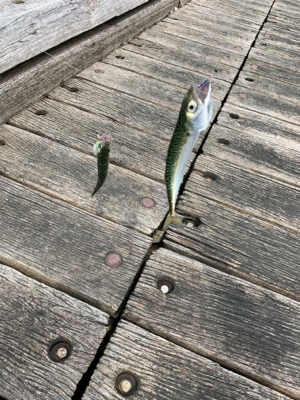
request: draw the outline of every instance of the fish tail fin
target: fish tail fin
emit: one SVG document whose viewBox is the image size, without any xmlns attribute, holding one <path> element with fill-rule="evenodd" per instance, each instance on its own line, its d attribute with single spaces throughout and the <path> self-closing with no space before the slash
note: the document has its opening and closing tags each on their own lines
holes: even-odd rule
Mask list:
<svg viewBox="0 0 300 400">
<path fill-rule="evenodd" d="M 164 231 L 168 228 L 171 223 L 174 222 L 178 225 L 182 226 L 184 225 L 182 221 L 179 216 L 178 216 L 174 213 L 170 212 L 167 217 L 162 229 Z"/>
</svg>

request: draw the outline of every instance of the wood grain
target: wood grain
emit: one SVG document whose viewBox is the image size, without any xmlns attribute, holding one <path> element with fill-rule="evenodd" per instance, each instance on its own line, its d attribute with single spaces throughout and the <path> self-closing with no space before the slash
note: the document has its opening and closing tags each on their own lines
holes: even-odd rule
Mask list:
<svg viewBox="0 0 300 400">
<path fill-rule="evenodd" d="M 124 399 L 115 389 L 115 380 L 118 374 L 123 371 L 130 371 L 138 378 L 138 390 L 130 397 L 134 399 L 156 400 L 171 399 L 214 399 L 218 400 L 225 399 L 258 400 L 269 399 L 288 399 L 286 397 L 245 378 L 226 370 L 217 364 L 134 325 L 128 322 L 121 321 L 110 342 L 103 357 L 100 362 L 84 395 L 82 400 L 115 399 Z"/>
<path fill-rule="evenodd" d="M 280 88 L 282 87 L 286 89 L 282 83 L 278 84 L 277 89 L 278 89 L 277 93 L 269 93 L 259 92 L 255 89 L 246 88 L 236 85 L 234 85 L 227 100 L 231 104 L 269 116 L 295 124 L 299 126 L 300 122 L 300 108 L 299 104 L 294 102 L 292 98 L 288 100 L 282 95 L 280 95 Z M 247 96 L 241 98 L 241 94 Z M 271 89 L 275 90 L 275 86 Z M 295 91 L 299 91 L 297 87 Z"/>
<path fill-rule="evenodd" d="M 7 121 L 12 115 L 31 104 L 63 81 L 77 74 L 78 70 L 82 70 L 107 55 L 127 41 L 138 35 L 142 31 L 168 15 L 175 5 L 178 5 L 178 0 L 151 0 L 137 8 L 100 26 L 78 36 L 56 47 L 50 51 L 51 56 L 44 54 L 27 61 L 0 76 L 0 123 Z M 187 0 L 181 0 L 184 5 Z"/>
<path fill-rule="evenodd" d="M 169 141 L 174 130 L 180 109 L 181 98 L 176 110 L 172 110 L 168 108 L 122 93 L 116 91 L 96 84 L 91 82 L 79 79 L 72 79 L 65 85 L 52 91 L 49 95 L 49 98 L 78 107 L 84 110 L 101 116 L 103 115 L 113 120 L 156 137 Z M 220 101 L 214 100 L 213 120 L 221 105 Z M 197 140 L 195 148 L 199 147 L 203 139 L 203 133 Z M 77 88 L 75 93 L 73 88 Z"/>
<path fill-rule="evenodd" d="M 128 11 L 146 2 L 148 0 L 127 0 L 117 3 L 112 0 L 107 0 L 104 2 L 97 0 L 76 0 L 71 2 L 62 2 L 58 0 L 44 1 L 28 0 L 25 2 L 16 3 L 6 0 L 2 1 L 4 7 L 0 10 L 3 23 L 0 30 L 0 57 L 1 61 L 0 66 L 0 73 L 4 72 L 18 64 L 31 58 L 36 55 L 88 30 Z"/>
<path fill-rule="evenodd" d="M 246 26 L 247 29 L 259 29 L 259 25 L 253 23 L 241 15 L 235 14 L 230 14 L 227 12 L 222 12 L 217 6 L 212 13 L 208 1 L 206 6 L 201 6 L 201 8 L 193 2 L 189 2 L 184 8 L 178 10 L 175 14 L 171 14 L 170 17 L 175 19 L 178 18 L 180 22 L 182 17 L 184 20 L 185 18 L 192 19 L 199 21 L 201 17 L 205 19 L 205 24 L 211 24 L 209 23 L 224 25 L 226 24 L 229 28 L 234 27 L 234 29 L 240 30 L 244 31 Z"/>
<path fill-rule="evenodd" d="M 235 166 L 233 163 L 219 160 L 209 156 L 201 154 L 196 161 L 193 171 L 185 187 L 187 191 L 191 192 L 229 206 L 237 210 L 242 213 L 250 214 L 262 219 L 282 226 L 290 230 L 300 231 L 300 189 L 274 180 L 269 177 L 264 177 L 258 174 L 247 171 L 240 167 Z"/>
<path fill-rule="evenodd" d="M 65 203 L 54 199 L 13 182 L 0 176 L 2 217 L 2 237 L 0 251 L 0 261 L 19 270 L 29 276 L 83 300 L 112 314 L 116 313 L 134 278 L 151 243 L 151 239 L 145 236 L 99 217 L 80 210 Z M 106 266 L 105 258 L 110 252 L 117 253 L 121 256 L 122 263 L 118 266 Z"/>
<path fill-rule="evenodd" d="M 1 368 L 0 393 L 8 399 L 22 400 L 55 399 L 71 399 L 79 381 L 93 359 L 98 348 L 107 330 L 109 316 L 101 311 L 69 296 L 34 280 L 0 263 L 0 288 L 1 294 L 0 339 L 0 362 Z M 72 352 L 69 358 L 62 362 L 55 362 L 50 359 L 48 353 L 52 343 L 60 339 L 69 342 L 72 347 Z"/>
<path fill-rule="evenodd" d="M 218 124 L 214 125 L 203 148 L 204 153 L 235 164 L 244 169 L 256 172 L 263 175 L 289 183 L 297 187 L 300 186 L 299 179 L 300 167 L 298 162 L 300 155 L 300 143 L 289 139 L 293 134 L 297 135 L 297 131 L 288 130 L 291 125 L 271 118 L 265 119 L 260 114 L 252 113 L 230 105 L 225 108 L 218 117 Z M 231 114 L 241 116 L 238 120 L 228 117 Z M 225 138 L 227 145 L 222 144 Z M 287 125 L 282 130 L 283 125 Z M 287 138 L 283 135 L 287 134 Z"/>
<path fill-rule="evenodd" d="M 157 80 L 186 89 L 191 83 L 195 83 L 210 75 L 214 69 L 213 66 L 206 67 L 202 64 L 204 60 L 201 58 L 198 71 L 194 71 L 158 60 L 130 51 L 130 47 L 137 47 L 135 46 L 127 45 L 111 54 L 103 60 L 106 63 L 124 68 L 124 69 L 137 72 L 146 76 L 155 77 Z M 221 74 L 221 71 L 214 73 L 214 77 L 212 80 L 213 85 L 211 94 L 213 99 L 223 100 L 230 87 L 230 83 L 225 81 L 230 76 L 232 81 L 234 78 L 237 70 L 231 69 L 229 74 Z M 217 78 L 218 75 L 221 79 Z"/>
<path fill-rule="evenodd" d="M 167 233 L 164 243 L 167 248 L 209 264 L 215 267 L 257 284 L 299 300 L 300 296 L 300 281 L 298 249 L 300 242 L 300 235 L 288 231 L 273 224 L 268 223 L 252 216 L 244 214 L 193 193 L 184 191 L 177 208 L 180 215 L 200 218 L 201 224 L 197 227 L 188 227 L 180 228 L 173 225 Z"/>
<path fill-rule="evenodd" d="M 167 47 L 172 48 L 175 53 L 179 54 L 179 51 L 183 53 L 181 57 L 178 54 L 178 60 L 175 59 L 177 65 L 183 57 L 182 63 L 186 64 L 190 64 L 194 57 L 189 55 L 191 54 L 197 57 L 199 61 L 199 55 L 205 54 L 205 59 L 211 63 L 218 63 L 223 62 L 229 65 L 231 65 L 237 68 L 241 65 L 244 53 L 239 49 L 239 53 L 220 49 L 216 52 L 214 47 L 201 43 L 192 42 L 186 39 L 169 35 L 157 29 L 152 33 L 153 37 L 147 32 L 142 33 L 138 38 L 151 43 L 148 47 L 155 46 L 155 51 L 159 49 L 163 49 Z M 169 56 L 168 52 L 165 56 Z"/>
<path fill-rule="evenodd" d="M 264 20 L 268 13 L 269 9 L 271 5 L 270 3 L 263 8 L 249 5 L 249 3 L 245 4 L 246 3 L 240 3 L 236 0 L 234 3 L 230 3 L 230 5 L 226 2 L 223 3 L 219 1 L 196 0 L 198 1 L 193 1 L 193 6 L 197 8 L 200 6 L 209 8 L 213 10 L 217 9 L 217 10 L 227 14 L 228 15 L 232 15 L 241 17 L 248 20 L 250 22 L 257 24 L 262 24 Z"/>
<path fill-rule="evenodd" d="M 241 41 L 235 40 L 233 43 L 230 39 L 222 38 L 199 31 L 190 29 L 180 25 L 168 24 L 164 21 L 158 24 L 142 33 L 139 37 L 145 40 L 157 40 L 159 44 L 163 42 L 167 43 L 168 41 L 172 42 L 174 37 L 178 38 L 177 42 L 183 42 L 184 41 L 190 43 L 184 46 L 185 51 L 194 49 L 195 53 L 201 44 L 219 49 L 228 51 L 234 54 L 242 55 L 246 55 L 251 44 L 246 41 L 240 40 Z"/>
<path fill-rule="evenodd" d="M 300 72 L 292 71 L 280 66 L 268 63 L 269 54 L 264 54 L 263 59 L 265 59 L 265 62 L 256 60 L 251 57 L 247 60 L 245 65 L 243 69 L 243 74 L 250 73 L 256 72 L 254 73 L 270 79 L 273 79 L 273 81 L 280 81 L 285 83 L 289 85 L 289 86 L 293 85 L 300 86 Z M 254 65 L 257 67 L 253 68 L 253 66 Z"/>
<path fill-rule="evenodd" d="M 241 56 L 233 57 L 227 52 L 218 51 L 218 58 L 209 46 L 203 47 L 200 53 L 198 54 L 188 53 L 185 52 L 185 47 L 182 47 L 180 52 L 175 48 L 169 47 L 166 43 L 163 45 L 146 40 L 143 40 L 138 38 L 130 41 L 130 44 L 123 45 L 122 49 L 130 51 L 150 58 L 156 61 L 159 61 L 166 65 L 166 68 L 175 66 L 178 68 L 184 68 L 188 73 L 195 72 L 198 74 L 202 72 L 202 73 L 210 75 L 213 73 L 216 78 L 223 80 L 227 82 L 231 82 L 237 73 L 237 68 L 241 64 L 243 59 Z M 199 57 L 200 54 L 205 54 L 206 56 Z M 227 71 L 227 74 L 222 73 L 222 71 Z M 175 44 L 178 38 L 174 38 Z"/>
<path fill-rule="evenodd" d="M 299 330 L 300 306 L 298 302 L 286 298 L 280 295 L 186 258 L 164 249 L 160 249 L 151 256 L 135 289 L 128 303 L 125 313 L 126 318 L 151 331 L 195 352 L 210 358 L 232 369 L 256 380 L 295 399 L 300 397 L 299 374 L 300 335 Z M 162 276 L 173 281 L 175 289 L 170 293 L 164 294 L 157 288 L 156 283 Z"/>
<path fill-rule="evenodd" d="M 0 169 L 6 176 L 32 187 L 47 194 L 68 202 L 89 212 L 149 235 L 157 228 L 165 216 L 168 206 L 165 185 L 127 170 L 111 164 L 105 183 L 97 195 L 90 198 L 97 181 L 97 161 L 94 155 L 87 155 L 78 151 L 17 128 L 2 124 L 0 128 L 0 137 L 6 144 L 0 147 Z M 154 201 L 152 208 L 143 207 L 142 202 L 146 197 Z M 113 153 L 118 144 L 114 140 L 111 146 L 111 153 Z M 165 163 L 161 161 L 161 168 L 163 171 Z"/>
<path fill-rule="evenodd" d="M 153 76 L 147 76 L 141 73 L 142 70 L 150 67 L 143 67 L 142 63 L 147 64 L 151 59 L 144 60 L 140 59 L 141 62 L 136 65 L 136 72 L 132 72 L 122 65 L 116 66 L 110 64 L 108 60 L 118 60 L 120 64 L 124 64 L 124 59 L 129 53 L 118 49 L 116 53 L 111 54 L 109 59 L 105 59 L 104 62 L 99 62 L 94 64 L 90 67 L 81 72 L 78 76 L 104 86 L 119 91 L 120 93 L 126 93 L 148 101 L 152 103 L 170 108 L 179 110 L 183 99 L 188 89 L 192 83 L 200 84 L 207 76 L 198 74 L 195 80 L 189 80 L 185 86 L 180 81 L 177 86 L 171 85 L 160 79 L 160 74 L 153 73 Z M 223 90 L 212 90 L 212 95 L 213 101 L 217 100 L 221 101 L 224 97 L 224 87 L 226 84 L 227 90 L 229 85 L 222 82 Z M 219 81 L 212 80 L 216 86 Z M 182 76 L 185 72 L 181 69 Z M 100 73 L 94 71 L 104 71 Z M 133 56 L 137 56 L 132 52 Z"/>
<path fill-rule="evenodd" d="M 114 137 L 114 149 L 111 153 L 110 158 L 111 162 L 161 182 L 164 182 L 164 162 L 166 158 L 169 143 L 165 140 L 150 135 L 112 120 L 101 115 L 98 116 L 89 112 L 84 111 L 76 107 L 49 99 L 45 99 L 14 116 L 10 121 L 10 123 L 22 129 L 27 130 L 87 153 L 90 154 L 97 137 L 97 133 L 102 134 L 108 132 Z M 46 114 L 37 115 L 36 112 L 43 110 Z"/>
<path fill-rule="evenodd" d="M 268 47 L 262 46 L 260 47 L 253 47 L 250 51 L 249 55 L 249 59 L 254 62 L 250 65 L 257 65 L 256 60 L 270 63 L 274 66 L 278 66 L 286 69 L 292 71 L 300 72 L 300 68 L 298 64 L 294 62 L 295 58 L 291 55 L 284 54 L 280 52 L 280 48 L 273 51 Z"/>
</svg>

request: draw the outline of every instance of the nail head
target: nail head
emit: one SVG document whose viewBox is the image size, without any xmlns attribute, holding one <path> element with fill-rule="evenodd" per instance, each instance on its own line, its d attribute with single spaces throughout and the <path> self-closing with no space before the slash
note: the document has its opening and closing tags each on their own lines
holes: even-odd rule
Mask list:
<svg viewBox="0 0 300 400">
<path fill-rule="evenodd" d="M 105 264 L 110 267 L 118 267 L 122 264 L 123 260 L 122 256 L 120 254 L 113 252 L 109 252 L 105 257 Z"/>
<path fill-rule="evenodd" d="M 242 50 L 242 47 L 238 46 L 234 47 L 237 49 L 235 50 Z"/>
<path fill-rule="evenodd" d="M 221 73 L 223 74 L 227 74 L 230 73 L 226 70 L 222 70 Z"/>
<path fill-rule="evenodd" d="M 145 199 L 144 197 L 141 201 L 141 205 L 146 208 L 150 208 L 154 207 L 155 203 L 153 199 L 145 197 Z"/>
<path fill-rule="evenodd" d="M 157 287 L 162 293 L 166 294 L 171 293 L 174 289 L 174 285 L 172 281 L 168 278 L 159 278 L 157 282 Z"/>
<path fill-rule="evenodd" d="M 229 141 L 227 139 L 223 138 L 219 138 L 218 140 L 217 138 L 217 142 L 222 145 L 229 145 Z"/>
<path fill-rule="evenodd" d="M 215 85 L 211 88 L 214 90 L 220 90 L 220 87 Z"/>
<path fill-rule="evenodd" d="M 242 98 L 247 98 L 247 95 L 243 93 L 241 93 L 238 95 Z"/>
<path fill-rule="evenodd" d="M 254 64 L 251 64 L 251 67 L 255 69 L 258 69 L 258 65 Z"/>
<path fill-rule="evenodd" d="M 96 73 L 100 73 L 100 74 L 104 73 L 104 70 L 99 69 L 95 69 L 94 72 Z"/>
</svg>

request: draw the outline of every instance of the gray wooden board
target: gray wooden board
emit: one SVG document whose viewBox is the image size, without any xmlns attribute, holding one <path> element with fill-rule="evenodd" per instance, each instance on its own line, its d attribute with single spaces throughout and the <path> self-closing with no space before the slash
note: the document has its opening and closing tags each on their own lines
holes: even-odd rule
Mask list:
<svg viewBox="0 0 300 400">
<path fill-rule="evenodd" d="M 217 54 L 218 49 L 231 52 L 234 54 L 242 55 L 246 55 L 251 45 L 250 42 L 241 40 L 232 42 L 231 40 L 212 35 L 208 31 L 207 35 L 200 31 L 190 29 L 180 25 L 168 24 L 164 22 L 164 21 L 145 31 L 139 36 L 141 39 L 150 40 L 158 38 L 159 43 L 165 40 L 165 43 L 172 42 L 174 37 L 179 39 L 180 41 L 184 40 L 189 43 L 185 48 L 185 50 L 195 49 L 195 52 L 201 44 L 210 46 L 214 48 Z"/>
<path fill-rule="evenodd" d="M 236 85 L 246 88 L 246 90 L 252 89 L 258 92 L 262 92 L 272 98 L 280 99 L 280 101 L 285 100 L 291 102 L 296 103 L 300 96 L 300 87 L 293 85 L 277 80 L 272 76 L 268 77 L 260 75 L 252 68 L 252 72 L 248 71 L 241 71 L 237 80 Z M 276 73 L 276 69 L 274 72 Z M 245 93 L 247 94 L 247 90 Z"/>
<path fill-rule="evenodd" d="M 271 39 L 272 38 L 279 36 L 283 38 L 287 39 L 285 43 L 288 47 L 291 40 L 292 46 L 295 46 L 295 41 L 299 40 L 300 38 L 300 32 L 297 30 L 289 29 L 289 27 L 287 26 L 281 27 L 280 25 L 276 25 L 272 23 L 265 23 L 262 30 L 260 33 L 263 37 L 267 37 L 264 35 L 270 35 Z"/>
<path fill-rule="evenodd" d="M 71 3 L 58 0 L 30 0 L 15 2 L 7 0 L 2 0 L 0 11 L 1 20 L 0 39 L 0 73 L 1 73 L 30 58 L 100 24 L 138 6 L 148 0 L 125 0 L 118 4 L 113 0 L 108 0 L 104 3 L 98 0 L 73 0 Z"/>
<path fill-rule="evenodd" d="M 212 12 L 210 8 L 202 7 L 195 7 L 193 3 L 189 3 L 183 8 L 179 9 L 176 13 L 172 13 L 169 17 L 175 20 L 178 19 L 180 23 L 183 21 L 192 20 L 199 21 L 200 18 L 205 20 L 205 25 L 209 26 L 211 24 L 219 24 L 223 26 L 226 25 L 230 28 L 242 31 L 249 30 L 255 31 L 255 30 L 259 29 L 259 25 L 249 22 L 249 20 L 243 18 L 242 16 L 225 13 L 216 9 Z"/>
<path fill-rule="evenodd" d="M 30 276 L 98 307 L 112 314 L 116 313 L 136 274 L 151 243 L 151 239 L 139 233 L 83 211 L 79 209 L 18 184 L 4 177 L 0 177 L 2 215 L 1 220 L 1 230 L 2 238 L 0 246 L 0 261 L 21 271 Z M 123 260 L 119 266 L 107 266 L 104 259 L 109 253 L 116 253 L 120 256 L 111 256 L 109 260 Z"/>
<path fill-rule="evenodd" d="M 298 255 L 298 251 L 300 244 L 300 235 L 261 220 L 257 218 L 240 212 L 191 192 L 184 191 L 177 206 L 179 215 L 200 218 L 201 224 L 197 227 L 187 227 L 182 228 L 172 225 L 167 232 L 164 243 L 170 249 L 201 261 L 263 286 L 287 295 L 298 300 L 300 299 L 300 261 Z"/>
<path fill-rule="evenodd" d="M 213 14 L 215 9 L 221 12 L 225 13 L 228 15 L 232 14 L 232 15 L 240 17 L 246 19 L 250 22 L 261 25 L 268 13 L 269 9 L 259 10 L 258 9 L 256 13 L 254 9 L 247 9 L 247 5 L 244 3 L 238 3 L 241 5 L 237 8 L 237 3 L 233 6 L 230 4 L 223 4 L 219 2 L 212 3 L 212 2 L 204 0 L 195 1 L 190 5 L 196 7 L 194 8 L 205 7 L 211 9 Z"/>
<path fill-rule="evenodd" d="M 231 399 L 242 400 L 287 399 L 287 397 L 248 379 L 229 371 L 217 364 L 192 352 L 143 329 L 127 321 L 121 320 L 108 345 L 104 355 L 101 359 L 99 364 L 84 395 L 82 400 L 121 399 L 125 398 L 115 390 L 115 381 L 118 374 L 124 371 L 129 371 L 135 375 L 138 383 L 136 392 L 129 398 L 136 399 L 155 400 L 172 399 L 191 399 L 212 400 Z M 155 307 L 161 306 L 161 298 L 158 303 Z M 185 326 L 189 325 L 185 322 Z"/>
<path fill-rule="evenodd" d="M 253 14 L 259 13 L 257 14 L 263 13 L 269 10 L 272 4 L 272 0 L 269 0 L 263 3 L 259 1 L 255 1 L 251 0 L 246 3 L 242 3 L 237 0 L 230 0 L 230 5 L 232 8 L 231 12 L 234 11 L 234 13 L 246 12 L 250 12 Z M 224 0 L 196 0 L 192 2 L 195 4 L 200 4 L 204 6 L 207 6 L 218 9 L 224 7 L 222 6 L 228 7 L 228 1 Z"/>
<path fill-rule="evenodd" d="M 144 41 L 152 43 L 147 46 L 155 48 L 151 51 L 158 52 L 164 51 L 166 47 L 174 50 L 170 52 L 172 54 L 178 54 L 177 58 L 173 56 L 169 62 L 174 64 L 171 60 L 175 59 L 177 65 L 182 63 L 185 65 L 193 64 L 195 54 L 199 64 L 199 55 L 205 55 L 206 62 L 213 63 L 224 63 L 228 65 L 232 65 L 234 67 L 239 68 L 244 58 L 244 54 L 240 46 L 234 51 L 224 49 L 218 49 L 204 43 L 198 43 L 179 37 L 170 35 L 157 29 L 156 28 L 155 33 L 146 31 L 137 38 L 143 40 L 143 43 L 133 40 L 134 43 L 145 45 Z M 169 50 L 166 49 L 165 57 L 169 60 L 169 54 Z M 157 55 L 161 60 L 161 55 Z M 180 56 L 180 51 L 183 54 Z"/>
<path fill-rule="evenodd" d="M 284 47 L 284 51 L 295 50 L 297 53 L 299 50 L 299 36 L 293 32 L 287 31 L 273 31 L 271 32 L 263 29 L 259 34 L 257 42 L 257 46 L 264 46 L 265 43 L 267 48 L 272 48 L 274 43 L 275 48 L 280 47 L 280 46 Z"/>
<path fill-rule="evenodd" d="M 90 67 L 81 72 L 78 76 L 109 88 L 125 93 L 133 95 L 138 98 L 144 99 L 150 102 L 158 105 L 162 105 L 171 109 L 179 109 L 182 101 L 188 89 L 192 83 L 200 84 L 208 76 L 198 74 L 195 81 L 189 81 L 185 86 L 180 82 L 176 82 L 180 85 L 171 85 L 168 83 L 160 80 L 160 76 L 153 73 L 152 77 L 144 75 L 141 70 L 148 68 L 142 66 L 142 60 L 145 64 L 149 59 L 145 61 L 140 55 L 141 63 L 137 64 L 137 72 L 130 71 L 122 66 L 115 66 L 107 63 L 107 59 L 102 62 L 95 63 Z M 225 84 L 227 91 L 230 86 L 222 81 L 223 90 L 212 90 L 212 99 L 222 101 L 224 97 Z M 118 50 L 114 53 L 108 59 L 117 60 L 123 62 L 128 52 Z M 214 85 L 218 85 L 219 81 L 212 79 Z M 118 57 L 124 57 L 124 59 L 116 58 Z M 182 75 L 185 71 L 181 70 Z M 130 53 L 136 56 L 134 53 Z M 119 54 L 125 54 L 124 56 Z"/>
<path fill-rule="evenodd" d="M 135 289 L 127 304 L 125 318 L 188 349 L 210 358 L 234 370 L 254 379 L 295 399 L 300 397 L 299 373 L 300 369 L 300 303 L 273 292 L 224 273 L 200 263 L 166 250 L 160 249 L 151 256 Z M 157 287 L 157 281 L 163 277 L 171 279 L 175 288 L 171 293 L 163 294 Z M 223 394 L 222 399 L 229 397 Z"/>
<path fill-rule="evenodd" d="M 284 54 L 278 49 L 273 50 L 266 47 L 257 48 L 253 47 L 250 51 L 249 56 L 249 60 L 253 61 L 251 65 L 254 65 L 253 69 L 257 69 L 256 67 L 257 65 L 256 60 L 266 62 L 275 66 L 279 66 L 291 71 L 291 72 L 295 71 L 298 73 L 300 72 L 300 68 L 299 63 L 295 63 L 295 57 L 292 55 L 288 55 Z"/>
<path fill-rule="evenodd" d="M 209 19 L 209 15 L 205 14 L 203 16 L 202 12 L 200 13 L 194 13 L 197 19 L 190 18 L 186 15 L 182 14 L 180 16 L 176 13 L 175 15 L 171 14 L 160 23 L 158 23 L 158 26 L 164 24 L 165 22 L 172 23 L 176 26 L 181 25 L 187 28 L 191 28 L 196 30 L 200 32 L 205 32 L 210 31 L 213 35 L 217 36 L 226 37 L 226 39 L 232 39 L 235 43 L 235 41 L 239 41 L 241 43 L 246 40 L 250 41 L 254 40 L 257 33 L 257 30 L 253 28 L 250 29 L 248 26 L 232 24 L 229 20 L 225 24 L 223 20 L 218 20 L 215 15 Z M 205 19 L 205 25 L 199 24 L 199 18 Z"/>
<path fill-rule="evenodd" d="M 267 118 L 263 119 L 261 115 L 251 112 L 244 113 L 242 109 L 235 107 L 226 105 L 226 109 L 223 109 L 218 118 L 218 124 L 214 125 L 203 148 L 204 153 L 235 164 L 241 167 L 282 181 L 300 187 L 300 183 L 299 179 L 300 169 L 299 159 L 300 155 L 300 135 L 298 135 L 298 142 L 289 139 L 289 135 L 298 132 L 288 131 L 289 127 L 294 127 L 290 124 L 285 124 L 288 126 L 282 127 L 285 123 L 271 118 Z M 230 114 L 241 116 L 238 120 L 234 120 L 229 117 Z M 220 144 L 219 139 L 228 141 L 227 145 Z M 286 133 L 287 138 L 283 137 Z"/>
<path fill-rule="evenodd" d="M 192 71 L 188 69 L 171 64 L 165 63 L 143 55 L 138 54 L 134 52 L 125 50 L 121 48 L 114 52 L 103 60 L 106 63 L 124 68 L 124 69 L 140 73 L 146 76 L 154 77 L 159 80 L 168 83 L 168 85 L 173 85 L 187 89 L 191 83 L 195 83 L 204 78 L 211 75 L 214 70 L 212 66 L 208 69 L 201 70 L 202 66 L 199 67 L 199 71 Z M 223 80 L 223 76 L 228 78 L 229 74 L 223 74 L 220 79 L 216 78 L 221 75 L 221 71 L 217 73 L 214 72 L 214 76 L 212 80 L 212 98 L 223 100 L 230 87 L 230 83 Z M 232 73 L 230 75 L 232 82 L 237 72 L 232 69 Z M 127 49 L 130 46 L 126 46 Z M 200 64 L 202 59 L 201 57 Z"/>
<path fill-rule="evenodd" d="M 79 79 L 72 79 L 64 86 L 56 89 L 49 93 L 49 98 L 72 105 L 97 115 L 104 115 L 115 121 L 162 139 L 170 140 L 175 127 L 179 112 L 182 99 L 178 102 L 178 109 L 171 110 L 168 108 L 151 103 L 145 100 L 134 97 L 96 84 L 91 82 Z M 220 101 L 214 100 L 213 119 L 221 105 Z M 203 138 L 199 136 L 195 147 L 198 148 Z M 72 91 L 76 87 L 76 92 Z"/>
<path fill-rule="evenodd" d="M 109 316 L 97 309 L 21 274 L 13 269 L 0 264 L 0 301 L 1 305 L 0 324 L 0 394 L 9 400 L 66 399 L 71 399 L 77 385 L 83 374 L 91 363 L 106 332 Z M 63 362 L 54 362 L 48 356 L 50 346 L 57 340 L 61 341 L 66 340 L 72 345 L 72 352 L 70 357 Z"/>
<path fill-rule="evenodd" d="M 186 190 L 229 206 L 243 213 L 253 215 L 267 221 L 283 226 L 287 229 L 300 231 L 300 189 L 277 181 L 270 178 L 243 169 L 223 160 L 216 159 L 207 155 L 201 154 L 197 159 L 192 173 L 185 187 Z"/>
<path fill-rule="evenodd" d="M 300 86 L 300 72 L 292 71 L 280 66 L 268 63 L 268 54 L 264 57 L 266 62 L 255 60 L 251 57 L 248 58 L 244 66 L 242 71 L 244 75 L 248 72 L 252 74 L 255 72 L 255 74 L 262 75 L 264 78 L 259 79 L 265 79 L 266 76 L 268 79 L 273 79 L 275 85 L 276 85 L 276 81 L 280 81 L 285 83 L 289 85 L 289 86 L 293 85 Z M 255 68 L 252 66 L 255 65 Z"/>
<path fill-rule="evenodd" d="M 167 66 L 166 68 L 175 66 L 177 68 L 184 68 L 188 74 L 192 72 L 208 74 L 209 75 L 214 74 L 215 78 L 226 81 L 231 83 L 237 73 L 237 68 L 242 64 L 243 58 L 240 56 L 234 57 L 228 53 L 218 51 L 218 57 L 215 52 L 215 51 L 207 46 L 207 48 L 203 47 L 199 54 L 186 53 L 183 48 L 179 51 L 176 49 L 148 41 L 139 39 L 134 39 L 128 44 L 124 45 L 122 49 L 130 52 L 139 54 L 160 62 Z M 227 71 L 225 73 L 221 71 Z"/>
<path fill-rule="evenodd" d="M 111 162 L 161 182 L 164 182 L 164 177 L 165 163 L 169 142 L 164 140 L 126 126 L 103 116 L 99 116 L 72 106 L 53 100 L 45 98 L 29 108 L 21 112 L 10 119 L 10 123 L 25 130 L 27 130 L 52 139 L 60 143 L 63 143 L 78 150 L 92 154 L 93 145 L 96 141 L 97 137 L 97 133 L 102 134 L 106 132 L 110 133 L 113 137 L 113 149 L 110 155 Z M 43 110 L 46 114 L 37 115 L 36 112 Z"/>
<path fill-rule="evenodd" d="M 267 93 L 259 92 L 259 87 L 252 89 L 239 86 L 237 84 L 233 86 L 228 97 L 227 102 L 236 106 L 247 109 L 288 122 L 295 124 L 299 126 L 300 122 L 300 105 L 291 99 L 287 100 L 284 96 L 284 91 L 282 97 L 280 94 L 280 87 L 284 90 L 289 88 L 281 82 L 279 82 L 271 86 L 272 92 Z M 298 88 L 294 87 L 292 88 L 298 91 Z M 244 99 L 241 95 L 246 96 Z M 299 131 L 300 133 L 300 126 Z"/>
<path fill-rule="evenodd" d="M 281 38 L 279 34 L 276 36 L 272 34 L 270 37 L 262 36 L 260 35 L 257 39 L 255 43 L 255 47 L 257 48 L 274 52 L 278 55 L 290 57 L 296 59 L 298 59 L 300 55 L 300 50 L 296 41 L 292 46 L 292 42 L 290 42 L 288 46 L 285 46 L 286 38 Z"/>
<path fill-rule="evenodd" d="M 5 141 L 6 145 L 0 147 L 0 171 L 11 178 L 48 194 L 59 198 L 85 210 L 123 225 L 137 230 L 145 234 L 151 234 L 159 225 L 165 216 L 168 206 L 165 185 L 127 170 L 111 164 L 108 173 L 105 183 L 92 199 L 91 194 L 97 182 L 97 160 L 95 156 L 90 156 L 50 140 L 8 125 L 1 125 L 0 130 L 0 139 Z M 154 201 L 154 206 L 150 208 L 142 207 L 142 201 L 146 197 Z M 111 147 L 111 153 L 118 144 L 113 141 Z M 161 161 L 161 169 L 164 169 L 165 162 Z"/>
<path fill-rule="evenodd" d="M 139 7 L 125 14 L 70 40 L 58 46 L 50 51 L 51 56 L 44 54 L 27 61 L 0 76 L 1 87 L 0 94 L 0 123 L 4 122 L 15 113 L 36 101 L 39 97 L 60 84 L 63 81 L 73 76 L 80 70 L 84 69 L 105 56 L 142 31 L 163 18 L 178 4 L 178 0 L 151 0 Z M 187 0 L 182 0 L 183 5 Z"/>
</svg>

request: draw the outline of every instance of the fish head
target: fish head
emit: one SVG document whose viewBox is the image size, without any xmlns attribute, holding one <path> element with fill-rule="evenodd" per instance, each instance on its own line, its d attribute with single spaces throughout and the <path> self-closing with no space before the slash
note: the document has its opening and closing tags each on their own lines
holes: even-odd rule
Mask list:
<svg viewBox="0 0 300 400">
<path fill-rule="evenodd" d="M 103 144 L 107 142 L 111 142 L 113 140 L 110 134 L 106 133 L 101 137 L 102 136 L 98 135 L 98 141 L 94 144 L 93 149 L 94 154 L 97 156 L 97 155 L 100 151 L 102 147 L 102 143 Z"/>
<path fill-rule="evenodd" d="M 207 128 L 211 118 L 212 113 L 211 94 L 211 84 L 207 78 L 201 85 L 192 84 L 187 93 L 184 100 L 183 105 L 184 110 L 186 118 L 186 125 L 189 131 L 201 131 Z"/>
</svg>

